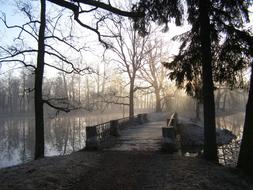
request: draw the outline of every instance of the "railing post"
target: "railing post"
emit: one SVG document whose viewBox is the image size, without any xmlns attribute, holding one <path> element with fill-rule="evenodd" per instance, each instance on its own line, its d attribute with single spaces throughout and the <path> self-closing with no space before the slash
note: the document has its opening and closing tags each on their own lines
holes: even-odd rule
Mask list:
<svg viewBox="0 0 253 190">
<path fill-rule="evenodd" d="M 98 145 L 97 132 L 96 126 L 92 126 L 90 127 L 86 127 L 86 145 L 85 149 L 88 150 L 94 150 L 98 149 Z"/>
<path fill-rule="evenodd" d="M 146 113 L 144 113 L 143 116 L 143 120 L 144 122 L 148 122 L 148 116 L 147 118 L 148 114 Z"/>
<path fill-rule="evenodd" d="M 169 127 L 170 119 L 171 118 L 167 118 L 166 121 L 166 127 Z"/>
<path fill-rule="evenodd" d="M 163 139 L 162 149 L 167 152 L 170 153 L 176 152 L 177 151 L 176 140 L 176 133 L 174 128 L 163 127 L 162 129 Z"/>
<path fill-rule="evenodd" d="M 174 117 L 172 117 L 171 120 L 171 122 L 169 127 L 175 127 L 176 123 L 176 121 Z"/>
<path fill-rule="evenodd" d="M 110 135 L 113 136 L 117 137 L 120 136 L 119 129 L 119 125 L 118 120 L 111 120 L 110 123 Z"/>
<path fill-rule="evenodd" d="M 178 114 L 176 113 L 175 112 L 174 117 L 176 122 L 176 126 L 178 122 Z"/>
<path fill-rule="evenodd" d="M 177 144 L 176 133 L 178 132 L 177 125 L 178 122 L 177 113 L 175 113 L 169 118 L 171 119 L 167 118 L 166 125 L 166 127 L 163 127 L 162 130 L 163 138 L 163 142 L 162 149 L 167 152 L 171 153 L 176 152 L 178 147 L 177 148 Z"/>
<path fill-rule="evenodd" d="M 139 124 L 143 124 L 144 123 L 143 118 L 143 114 L 138 114 L 137 116 L 138 122 Z"/>
<path fill-rule="evenodd" d="M 172 119 L 172 124 L 170 124 L 174 127 L 176 132 L 178 132 L 177 123 L 178 125 L 178 118 L 177 113 L 174 113 L 173 120 Z"/>
</svg>

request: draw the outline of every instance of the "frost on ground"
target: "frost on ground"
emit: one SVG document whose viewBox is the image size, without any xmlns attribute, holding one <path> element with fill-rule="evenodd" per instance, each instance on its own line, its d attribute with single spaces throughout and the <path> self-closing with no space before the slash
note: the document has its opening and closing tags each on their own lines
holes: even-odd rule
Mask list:
<svg viewBox="0 0 253 190">
<path fill-rule="evenodd" d="M 44 190 L 48 190 L 53 189 L 55 190 L 67 188 L 75 183 L 79 180 L 81 174 L 87 171 L 96 166 L 97 161 L 99 156 L 96 152 L 92 153 L 86 152 L 85 154 L 81 152 L 75 152 L 70 155 L 50 157 L 30 162 L 20 165 L 7 168 L 0 169 L 0 190 L 35 190 L 39 189 Z"/>
<path fill-rule="evenodd" d="M 200 189 L 219 190 L 230 189 L 236 190 L 253 189 L 253 185 L 247 177 L 237 171 L 214 164 L 195 158 L 189 158 L 181 157 L 175 154 L 163 154 L 159 152 L 113 151 L 101 151 L 97 152 L 77 152 L 67 156 L 61 156 L 42 159 L 37 161 L 33 161 L 22 165 L 0 170 L 0 190 L 9 190 L 39 190 L 76 189 L 80 190 L 84 189 L 89 190 L 94 189 L 130 190 L 134 189 L 139 190 L 146 189 L 163 190 L 202 190 Z"/>
</svg>

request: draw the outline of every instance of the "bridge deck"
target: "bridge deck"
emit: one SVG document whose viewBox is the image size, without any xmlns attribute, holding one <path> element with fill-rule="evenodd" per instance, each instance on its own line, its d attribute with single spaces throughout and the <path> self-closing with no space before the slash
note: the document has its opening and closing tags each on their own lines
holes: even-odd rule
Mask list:
<svg viewBox="0 0 253 190">
<path fill-rule="evenodd" d="M 162 131 L 161 127 L 165 125 L 165 121 L 156 121 L 158 122 L 153 122 L 145 123 L 141 125 L 131 126 L 121 131 L 121 136 L 117 138 L 117 139 L 114 146 L 107 150 L 128 151 L 157 151 L 161 149 Z"/>
</svg>

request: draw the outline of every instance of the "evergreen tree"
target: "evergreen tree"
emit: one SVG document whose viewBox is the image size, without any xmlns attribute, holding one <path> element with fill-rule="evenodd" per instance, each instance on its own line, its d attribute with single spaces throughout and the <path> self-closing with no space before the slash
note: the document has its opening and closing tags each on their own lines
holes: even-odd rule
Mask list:
<svg viewBox="0 0 253 190">
<path fill-rule="evenodd" d="M 241 50 L 244 50 L 244 55 L 249 57 L 251 61 L 251 73 L 249 91 L 248 99 L 246 107 L 246 112 L 245 117 L 243 134 L 241 144 L 237 167 L 243 171 L 247 174 L 251 176 L 253 176 L 253 161 L 252 163 L 253 155 L 253 140 L 252 136 L 253 132 L 253 83 L 253 63 L 252 59 L 253 55 L 253 36 L 251 32 L 249 31 L 241 31 L 236 29 L 230 28 L 227 29 L 231 30 L 235 37 L 235 39 L 239 39 L 241 40 L 237 43 L 240 43 Z"/>
<path fill-rule="evenodd" d="M 213 72 L 214 62 L 213 58 L 215 53 L 213 46 L 218 43 L 225 37 L 225 41 L 228 41 L 233 35 L 230 33 L 237 28 L 242 28 L 245 21 L 249 21 L 248 11 L 248 7 L 250 3 L 250 0 L 245 1 L 241 0 L 224 1 L 220 0 L 186 0 L 188 15 L 188 22 L 192 25 L 191 34 L 188 39 L 188 40 L 183 43 L 183 49 L 196 48 L 195 50 L 199 52 L 202 70 L 202 86 L 204 110 L 204 155 L 205 159 L 216 162 L 218 161 L 216 140 L 215 113 L 214 97 Z M 176 21 L 176 24 L 181 24 L 182 14 L 182 9 L 183 5 L 178 1 L 168 1 L 166 0 L 158 2 L 154 0 L 146 1 L 142 0 L 137 7 L 133 7 L 137 10 L 144 11 L 147 18 L 137 20 L 136 28 L 140 30 L 145 35 L 145 24 L 151 20 L 158 21 L 159 24 L 165 24 L 165 29 L 167 29 L 167 23 L 171 20 L 167 17 L 174 17 Z M 216 78 L 223 81 L 227 78 L 225 75 L 219 74 Z M 221 61 L 215 67 L 222 67 L 226 68 Z M 220 57 L 218 59 L 222 60 L 224 58 Z M 229 46 L 232 48 L 231 53 L 233 50 L 233 46 Z M 240 65 L 244 65 L 242 61 Z M 226 46 L 226 42 L 225 44 L 224 49 Z"/>
</svg>

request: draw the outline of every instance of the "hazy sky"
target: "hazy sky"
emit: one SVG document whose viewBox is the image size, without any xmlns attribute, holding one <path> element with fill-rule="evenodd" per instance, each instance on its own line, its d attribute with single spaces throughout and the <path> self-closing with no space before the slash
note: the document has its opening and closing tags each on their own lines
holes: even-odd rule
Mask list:
<svg viewBox="0 0 253 190">
<path fill-rule="evenodd" d="M 99 43 L 96 34 L 89 31 L 81 27 L 76 24 L 77 28 L 79 29 L 77 33 L 86 37 L 82 39 L 80 43 L 87 43 L 87 40 L 90 48 L 91 46 L 91 50 L 85 52 L 83 58 L 86 63 L 89 64 L 102 61 L 102 54 L 104 49 Z M 0 10 L 2 15 L 4 12 L 9 25 L 19 25 L 25 23 L 25 15 L 21 14 L 17 9 L 14 2 L 10 1 L 12 2 L 2 3 Z M 0 30 L 1 34 L 0 41 L 1 45 L 6 44 L 13 44 L 13 38 L 17 36 L 18 32 L 14 29 L 6 29 L 2 22 L 0 24 Z M 158 33 L 164 40 L 164 41 L 168 42 L 170 38 L 176 35 L 181 33 L 187 29 L 189 29 L 189 26 L 179 27 L 175 27 L 175 24 L 169 24 L 169 32 L 165 33 Z M 178 42 L 170 42 L 168 49 L 170 50 L 169 54 L 176 54 L 178 51 Z M 13 70 L 13 66 L 14 68 L 18 67 L 11 64 L 6 64 L 1 67 L 0 73 L 4 72 L 7 70 Z M 58 71 L 54 71 L 51 69 L 46 69 L 47 74 L 53 75 Z M 50 10 L 52 7 L 52 3 L 47 3 L 47 10 Z M 84 17 L 86 18 L 82 19 L 89 23 L 89 17 Z M 31 42 L 32 46 L 37 47 L 37 43 Z M 37 13 L 39 13 L 39 4 L 34 8 L 38 9 Z"/>
<path fill-rule="evenodd" d="M 99 43 L 96 34 L 93 33 L 81 27 L 76 24 L 77 31 L 78 35 L 84 36 L 84 38 L 80 39 L 79 43 L 83 43 L 83 44 L 87 43 L 91 49 L 84 53 L 83 59 L 87 64 L 91 64 L 95 62 L 99 62 L 102 61 L 102 54 L 104 49 Z M 168 52 L 169 56 L 173 55 L 178 53 L 179 42 L 172 42 L 170 39 L 174 36 L 182 33 L 190 29 L 190 25 L 185 25 L 182 27 L 176 27 L 173 23 L 169 25 L 169 31 L 165 33 L 161 33 L 157 34 L 168 44 Z M 13 1 L 4 1 L 0 0 L 1 5 L 0 10 L 2 15 L 3 11 L 6 15 L 7 20 L 10 25 L 24 23 L 25 21 L 25 16 L 19 13 Z M 13 43 L 12 38 L 18 34 L 13 30 L 9 30 L 4 27 L 3 23 L 0 23 L 0 41 L 1 45 L 5 44 L 9 44 Z M 7 64 L 11 67 L 6 66 L 2 66 L 0 73 L 4 72 L 4 70 L 12 69 L 13 65 Z M 87 23 L 92 22 L 91 17 L 85 17 L 83 19 Z M 50 10 L 52 7 L 52 3 L 47 3 L 47 10 Z M 54 76 L 54 71 L 50 69 L 46 69 L 46 73 L 52 73 Z M 39 4 L 37 4 L 36 9 L 38 9 L 37 13 L 39 14 Z M 33 46 L 38 46 L 35 42 Z M 89 41 L 89 43 L 86 42 Z M 34 5 L 34 0 L 33 3 Z"/>
</svg>

